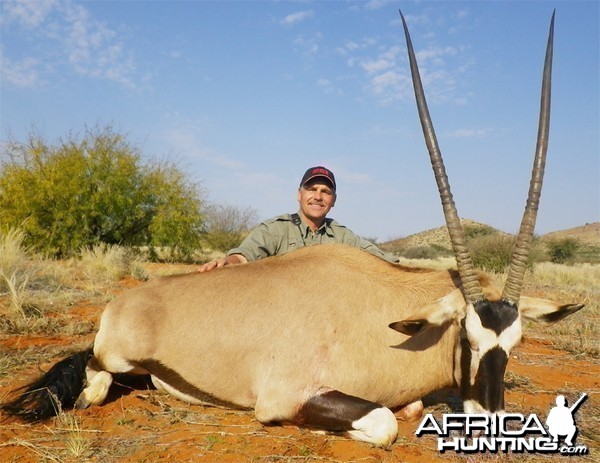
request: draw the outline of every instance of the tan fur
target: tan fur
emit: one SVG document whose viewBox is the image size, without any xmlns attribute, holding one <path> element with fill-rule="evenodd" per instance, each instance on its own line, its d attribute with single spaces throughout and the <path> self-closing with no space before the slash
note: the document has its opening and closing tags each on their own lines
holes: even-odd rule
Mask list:
<svg viewBox="0 0 600 463">
<path fill-rule="evenodd" d="M 389 328 L 391 322 L 409 318 L 416 311 L 456 290 L 457 278 L 454 271 L 415 270 L 393 265 L 359 250 L 341 245 L 322 245 L 248 264 L 227 267 L 210 272 L 160 278 L 129 291 L 109 304 L 103 314 L 93 353 L 101 366 L 111 372 L 148 371 L 153 361 L 176 372 L 168 381 L 155 371 L 148 372 L 176 387 L 177 375 L 210 397 L 242 407 L 255 407 L 259 421 L 290 420 L 303 402 L 322 388 L 334 389 L 391 407 L 412 403 L 431 391 L 453 384 L 454 354 L 457 335 L 457 320 L 451 320 L 410 338 Z M 459 305 L 464 306 L 464 299 L 458 296 Z"/>
</svg>

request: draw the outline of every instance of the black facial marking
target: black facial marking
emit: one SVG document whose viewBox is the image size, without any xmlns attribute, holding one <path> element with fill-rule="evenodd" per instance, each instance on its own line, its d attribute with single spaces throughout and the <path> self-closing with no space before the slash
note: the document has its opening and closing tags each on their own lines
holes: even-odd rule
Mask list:
<svg viewBox="0 0 600 463">
<path fill-rule="evenodd" d="M 468 340 L 466 329 L 464 325 L 465 319 L 461 320 L 460 340 L 461 346 L 460 369 L 461 374 L 460 385 L 461 396 L 463 401 L 472 399 L 471 395 L 470 374 L 470 369 L 472 358 L 471 346 Z"/>
<path fill-rule="evenodd" d="M 506 352 L 501 347 L 495 347 L 484 354 L 480 361 L 479 368 L 475 379 L 475 383 L 473 387 L 475 398 L 486 410 L 493 413 L 504 408 L 504 375 L 508 359 Z"/>
<path fill-rule="evenodd" d="M 498 335 L 507 328 L 512 325 L 514 321 L 518 318 L 519 312 L 517 306 L 503 300 L 497 301 L 491 301 L 483 300 L 475 303 L 474 308 L 480 319 L 483 327 L 493 330 Z"/>
<path fill-rule="evenodd" d="M 301 408 L 294 421 L 299 424 L 335 432 L 342 432 L 352 430 L 352 423 L 357 420 L 363 417 L 372 411 L 383 406 L 376 403 L 342 393 L 334 390 L 311 397 Z"/>
<path fill-rule="evenodd" d="M 465 321 L 463 318 L 460 334 L 461 351 L 460 364 L 460 369 L 461 373 L 460 384 L 461 397 L 463 401 L 469 400 L 473 400 L 480 404 L 484 409 L 490 412 L 495 412 L 504 408 L 504 376 L 508 359 L 506 352 L 498 346 L 491 349 L 484 354 L 480 360 L 473 384 L 471 386 L 471 371 L 472 353 L 465 326 Z"/>
</svg>

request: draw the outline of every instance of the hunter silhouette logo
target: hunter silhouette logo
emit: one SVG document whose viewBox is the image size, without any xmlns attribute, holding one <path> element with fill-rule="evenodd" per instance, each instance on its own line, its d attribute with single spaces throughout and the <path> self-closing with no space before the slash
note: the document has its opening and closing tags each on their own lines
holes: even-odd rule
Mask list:
<svg viewBox="0 0 600 463">
<path fill-rule="evenodd" d="M 419 437 L 425 434 L 433 434 L 438 436 L 437 448 L 441 452 L 453 451 L 457 453 L 484 453 L 488 451 L 492 453 L 555 453 L 566 455 L 588 455 L 588 447 L 583 445 L 576 446 L 574 442 L 578 432 L 574 417 L 575 413 L 588 396 L 584 392 L 579 399 L 569 408 L 566 399 L 563 395 L 556 396 L 555 405 L 548 414 L 545 426 L 536 414 L 525 415 L 517 413 L 509 413 L 493 415 L 485 414 L 444 414 L 442 420 L 438 422 L 432 414 L 428 414 L 424 417 L 415 434 Z"/>
<path fill-rule="evenodd" d="M 573 416 L 576 410 L 587 397 L 585 392 L 572 407 L 568 408 L 566 405 L 566 400 L 564 396 L 560 395 L 556 397 L 556 405 L 550 412 L 547 418 L 546 423 L 549 432 L 553 438 L 553 442 L 558 442 L 560 436 L 566 436 L 564 442 L 568 447 L 574 447 L 573 440 L 576 436 L 578 430 Z"/>
</svg>

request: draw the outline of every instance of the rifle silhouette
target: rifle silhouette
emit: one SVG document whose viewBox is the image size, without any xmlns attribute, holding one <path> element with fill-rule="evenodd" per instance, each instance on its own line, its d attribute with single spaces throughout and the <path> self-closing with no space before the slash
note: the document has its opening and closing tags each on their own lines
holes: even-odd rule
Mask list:
<svg viewBox="0 0 600 463">
<path fill-rule="evenodd" d="M 576 410 L 587 397 L 587 393 L 583 393 L 581 397 L 569 408 L 569 412 L 570 411 L 572 415 Z"/>
</svg>

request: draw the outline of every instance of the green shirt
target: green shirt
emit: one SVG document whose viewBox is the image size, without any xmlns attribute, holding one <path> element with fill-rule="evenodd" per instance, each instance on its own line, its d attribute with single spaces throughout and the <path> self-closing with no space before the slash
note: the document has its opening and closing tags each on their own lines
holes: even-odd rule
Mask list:
<svg viewBox="0 0 600 463">
<path fill-rule="evenodd" d="M 398 258 L 382 251 L 372 243 L 360 237 L 344 226 L 331 219 L 327 218 L 322 226 L 314 232 L 303 221 L 298 225 L 294 224 L 291 214 L 285 214 L 265 221 L 252 230 L 239 246 L 228 251 L 227 255 L 236 254 L 242 254 L 249 262 L 270 256 L 288 253 L 304 246 L 331 243 L 341 243 L 359 248 L 387 261 L 398 264 Z"/>
</svg>

